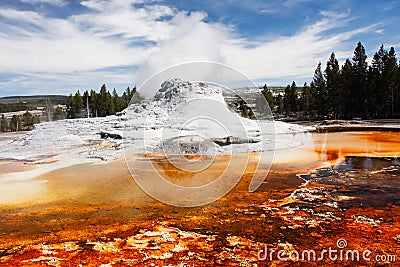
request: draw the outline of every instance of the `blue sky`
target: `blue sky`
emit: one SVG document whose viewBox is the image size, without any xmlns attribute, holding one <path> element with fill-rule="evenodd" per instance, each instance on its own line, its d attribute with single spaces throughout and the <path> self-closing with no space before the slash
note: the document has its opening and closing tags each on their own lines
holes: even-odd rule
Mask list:
<svg viewBox="0 0 400 267">
<path fill-rule="evenodd" d="M 331 52 L 335 52 L 341 63 L 347 58 L 351 57 L 357 42 L 362 41 L 370 58 L 382 43 L 388 48 L 393 45 L 397 52 L 400 48 L 400 1 L 346 1 L 342 0 L 332 1 L 286 0 L 282 1 L 244 0 L 228 0 L 224 1 L 208 0 L 70 0 L 1 0 L 0 5 L 0 96 L 42 94 L 68 94 L 80 89 L 98 89 L 105 82 L 109 89 L 115 88 L 120 92 L 128 86 L 139 85 L 149 77 L 164 68 L 181 63 L 193 61 L 210 61 L 226 64 L 242 72 L 259 84 L 285 85 L 294 80 L 298 85 L 310 81 L 315 67 L 321 61 L 324 65 Z"/>
</svg>

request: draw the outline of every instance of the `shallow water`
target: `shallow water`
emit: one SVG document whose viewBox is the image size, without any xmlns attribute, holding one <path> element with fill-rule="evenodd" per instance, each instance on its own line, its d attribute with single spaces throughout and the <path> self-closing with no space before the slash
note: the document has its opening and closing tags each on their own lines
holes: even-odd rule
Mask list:
<svg viewBox="0 0 400 267">
<path fill-rule="evenodd" d="M 395 159 L 400 156 L 400 133 L 396 132 L 336 132 L 332 133 L 300 133 L 284 135 L 280 135 L 279 138 L 290 141 L 294 140 L 298 141 L 302 145 L 293 149 L 277 151 L 274 160 L 275 165 L 284 164 L 283 168 L 288 168 L 292 165 L 301 170 L 302 167 L 307 169 L 319 164 L 334 167 L 341 164 L 351 157 L 380 158 L 386 157 Z"/>
<path fill-rule="evenodd" d="M 336 165 L 334 169 L 339 171 L 352 170 L 379 170 L 393 166 L 399 166 L 400 164 L 398 157 L 387 157 L 389 156 L 381 157 L 376 157 L 366 156 L 362 156 L 346 156 L 342 162 L 338 165 Z"/>
<path fill-rule="evenodd" d="M 136 201 L 135 197 L 144 193 L 132 193 L 140 190 L 132 179 L 127 167 L 121 159 L 113 163 L 103 164 L 82 164 L 60 169 L 37 177 L 21 185 L 19 180 L 9 182 L 2 180 L 1 175 L 16 171 L 20 172 L 18 176 L 23 176 L 23 172 L 43 166 L 34 166 L 24 165 L 19 162 L 4 162 L 0 163 L 0 195 L 0 204 L 13 205 L 56 202 L 71 199 L 87 201 L 87 199 L 102 199 L 106 202 L 115 197 L 125 196 L 127 201 Z M 400 155 L 400 133 L 382 132 L 346 132 L 342 133 L 310 133 L 280 134 L 277 138 L 291 142 L 297 142 L 302 145 L 295 148 L 276 151 L 271 171 L 287 171 L 299 173 L 306 173 L 320 167 L 329 167 L 338 171 L 349 171 L 353 169 L 375 170 L 398 164 L 398 155 Z M 214 159 L 205 159 L 186 162 L 184 167 L 179 161 L 181 159 L 167 158 L 155 158 L 150 160 L 146 157 L 135 156 L 127 162 L 132 162 L 138 179 L 150 179 L 161 175 L 164 179 L 181 186 L 201 186 L 212 182 L 223 175 L 227 175 L 237 180 L 246 170 L 248 162 L 257 163 L 255 155 L 250 158 L 245 155 L 230 157 L 220 156 Z M 261 162 L 261 168 L 268 168 L 270 162 Z M 205 162 L 210 165 L 204 169 Z M 181 168 L 193 168 L 187 171 Z M 196 168 L 204 171 L 196 172 Z M 98 198 L 95 194 L 99 194 Z"/>
</svg>

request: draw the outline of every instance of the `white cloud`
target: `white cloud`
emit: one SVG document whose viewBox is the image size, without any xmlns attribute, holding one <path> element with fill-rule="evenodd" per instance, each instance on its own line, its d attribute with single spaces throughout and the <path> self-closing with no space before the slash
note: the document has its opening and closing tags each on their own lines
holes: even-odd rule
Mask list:
<svg viewBox="0 0 400 267">
<path fill-rule="evenodd" d="M 129 48 L 125 46 L 123 41 L 115 41 L 111 42 L 104 39 L 89 35 L 79 31 L 73 24 L 63 20 L 45 18 L 41 17 L 39 21 L 39 25 L 33 24 L 32 25 L 46 28 L 46 32 L 34 33 L 30 33 L 25 30 L 21 30 L 22 37 L 3 38 L 0 42 L 0 57 L 3 63 L 0 67 L 0 71 L 27 72 L 37 71 L 56 72 L 65 72 L 94 69 L 110 66 L 136 64 L 150 53 L 150 49 L 138 47 Z"/>
<path fill-rule="evenodd" d="M 2 32 L 4 38 L 0 39 L 0 57 L 2 61 L 0 72 L 25 73 L 37 78 L 43 78 L 43 73 L 48 73 L 59 78 L 59 84 L 65 81 L 68 85 L 68 80 L 64 79 L 62 73 L 75 73 L 77 81 L 91 71 L 95 75 L 99 75 L 97 69 L 123 65 L 142 65 L 142 81 L 154 70 L 174 64 L 195 60 L 222 61 L 219 49 L 220 45 L 227 37 L 228 28 L 220 24 L 212 24 L 204 22 L 206 14 L 201 12 L 178 12 L 169 6 L 153 5 L 136 8 L 131 5 L 140 1 L 123 1 L 119 0 L 109 1 L 90 0 L 81 3 L 90 8 L 91 12 L 63 19 L 46 17 L 38 12 L 7 9 L 0 10 L 0 17 L 6 18 L 14 23 L 4 25 Z M 131 82 L 135 78 L 133 72 L 132 75 L 119 75 L 126 80 L 129 76 Z M 155 45 L 141 46 L 142 41 Z M 70 77 L 69 84 L 73 83 L 74 77 Z M 140 43 L 132 46 L 136 42 Z M 166 17 L 171 19 L 162 19 Z"/>
<path fill-rule="evenodd" d="M 14 22 L 1 27 L 4 38 L 0 39 L 0 55 L 3 63 L 0 67 L 0 71 L 17 72 L 65 72 L 90 70 L 113 66 L 137 64 L 143 60 L 153 51 L 153 47 L 131 46 L 127 45 L 135 38 L 140 38 L 157 41 L 156 28 L 168 32 L 168 25 L 158 25 L 162 22 L 155 21 L 154 10 L 136 9 L 131 8 L 120 12 L 109 12 L 79 15 L 66 19 L 50 18 L 33 11 L 21 11 L 9 9 L 0 9 L 0 17 L 4 17 Z M 122 35 L 122 38 L 111 38 L 115 35 Z M 164 12 L 170 14 L 169 10 Z M 149 20 L 148 24 L 145 19 Z"/>
<path fill-rule="evenodd" d="M 5 18 L 13 23 L 0 22 L 0 57 L 2 61 L 0 72 L 6 73 L 27 74 L 19 79 L 11 79 L 0 84 L 0 88 L 16 87 L 31 88 L 60 88 L 85 87 L 98 88 L 96 84 L 110 81 L 113 84 L 131 84 L 135 81 L 138 85 L 150 76 L 169 66 L 192 61 L 212 61 L 229 64 L 254 79 L 284 79 L 288 77 L 310 77 L 318 61 L 325 61 L 332 50 L 343 51 L 342 42 L 357 34 L 374 30 L 374 26 L 339 32 L 328 36 L 327 31 L 339 28 L 349 22 L 349 13 L 342 14 L 326 12 L 320 14 L 325 17 L 304 28 L 292 36 L 279 36 L 275 39 L 266 41 L 241 39 L 232 27 L 218 23 L 206 22 L 207 13 L 199 12 L 190 12 L 180 11 L 154 0 L 87 0 L 80 3 L 90 9 L 88 12 L 63 19 L 48 17 L 38 12 L 9 9 L 0 9 L 0 19 Z M 139 72 L 129 71 L 107 71 L 111 66 L 140 66 Z M 151 5 L 136 5 L 151 2 Z"/>
<path fill-rule="evenodd" d="M 318 62 L 324 63 L 327 60 L 330 53 L 336 51 L 342 51 L 344 43 L 352 37 L 358 34 L 373 31 L 376 25 L 373 25 L 348 31 L 337 32 L 329 35 L 327 31 L 338 28 L 346 23 L 348 15 L 344 14 L 329 13 L 325 13 L 326 17 L 306 27 L 297 33 L 291 36 L 282 36 L 270 41 L 264 43 L 260 42 L 256 46 L 252 41 L 250 46 L 248 40 L 236 40 L 231 42 L 222 49 L 223 55 L 227 60 L 227 63 L 244 72 L 253 79 L 290 80 L 296 79 L 309 80 Z M 347 55 L 351 55 L 351 51 L 347 51 Z"/>
<path fill-rule="evenodd" d="M 165 16 L 174 16 L 175 12 L 171 7 L 157 5 L 157 6 L 138 8 L 133 8 L 131 4 L 135 1 L 116 1 L 87 1 L 82 3 L 93 8 L 96 12 L 71 17 L 70 20 L 91 34 L 102 38 L 112 36 L 118 34 L 124 39 L 135 38 L 144 38 L 148 40 L 155 41 L 161 40 L 167 36 L 170 30 L 169 21 L 160 21 L 159 19 Z"/>
<path fill-rule="evenodd" d="M 294 8 L 299 5 L 309 2 L 311 2 L 314 0 L 286 0 L 283 2 L 283 6 L 287 7 L 288 8 Z"/>
<path fill-rule="evenodd" d="M 35 4 L 39 4 L 44 3 L 53 5 L 58 6 L 64 6 L 68 3 L 67 2 L 66 0 L 22 0 L 20 1 L 24 3 Z"/>
</svg>

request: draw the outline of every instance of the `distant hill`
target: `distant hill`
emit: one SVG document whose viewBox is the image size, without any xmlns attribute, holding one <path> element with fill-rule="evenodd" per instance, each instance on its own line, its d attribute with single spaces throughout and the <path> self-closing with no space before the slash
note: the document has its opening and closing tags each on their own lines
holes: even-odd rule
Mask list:
<svg viewBox="0 0 400 267">
<path fill-rule="evenodd" d="M 30 96 L 14 96 L 0 97 L 0 103 L 3 104 L 9 104 L 17 102 L 25 102 L 23 101 L 30 102 L 39 102 L 47 100 L 45 99 L 50 99 L 52 103 L 57 104 L 65 104 L 67 100 L 67 96 L 63 95 L 34 95 Z M 63 103 L 58 103 L 58 102 L 62 102 Z"/>
<path fill-rule="evenodd" d="M 31 96 L 16 96 L 0 97 L 0 113 L 14 112 L 28 110 L 34 110 L 38 107 L 44 107 L 49 104 L 54 105 L 66 105 L 67 103 L 68 97 L 63 95 L 35 95 Z"/>
</svg>

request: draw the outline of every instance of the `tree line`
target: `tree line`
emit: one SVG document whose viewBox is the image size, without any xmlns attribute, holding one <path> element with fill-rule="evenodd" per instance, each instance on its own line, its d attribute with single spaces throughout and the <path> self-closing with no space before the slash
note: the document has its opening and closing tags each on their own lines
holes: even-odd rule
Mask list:
<svg viewBox="0 0 400 267">
<path fill-rule="evenodd" d="M 131 90 L 129 86 L 120 97 L 114 88 L 112 94 L 108 91 L 105 84 L 103 84 L 98 94 L 95 90 L 88 91 L 87 89 L 82 96 L 79 90 L 73 95 L 71 94 L 67 98 L 66 104 L 67 108 L 66 110 L 60 107 L 53 108 L 51 101 L 47 98 L 45 104 L 46 104 L 45 117 L 38 115 L 34 116 L 25 108 L 33 103 L 24 103 L 24 108 L 18 109 L 18 102 L 9 104 L 13 111 L 18 111 L 26 109 L 27 111 L 21 115 L 14 115 L 10 118 L 7 118 L 3 113 L 0 118 L 0 132 L 19 131 L 31 130 L 35 124 L 45 121 L 57 120 L 88 117 L 102 117 L 115 114 L 121 111 L 127 107 L 131 101 L 135 103 L 139 102 L 141 99 L 135 87 Z"/>
<path fill-rule="evenodd" d="M 31 97 L 25 97 L 27 100 L 23 102 L 25 108 L 19 109 L 18 108 L 22 102 L 15 102 L 11 100 L 9 103 L 5 104 L 8 108 L 7 110 L 13 110 L 10 112 L 5 112 L 5 114 L 1 114 L 0 123 L 0 132 L 6 132 L 10 131 L 14 132 L 19 131 L 25 131 L 32 130 L 35 124 L 42 123 L 40 122 L 47 121 L 65 119 L 66 117 L 66 112 L 59 106 L 63 106 L 60 104 L 55 108 L 54 107 L 51 99 L 44 96 L 40 97 L 33 96 Z M 62 100 L 59 100 L 64 96 L 51 96 L 56 103 L 62 103 Z M 41 114 L 37 114 L 37 112 L 33 112 L 33 114 L 28 110 L 36 110 L 34 109 L 41 110 Z M 39 108 L 37 105 L 40 104 L 44 104 L 45 106 Z M 27 110 L 21 115 L 20 111 L 24 111 Z M 18 113 L 12 115 L 6 113 Z M 28 98 L 34 98 L 36 99 L 31 100 Z M 40 98 L 39 101 L 35 98 Z M 15 98 L 14 96 L 9 98 Z"/>
<path fill-rule="evenodd" d="M 32 129 L 34 124 L 40 122 L 40 117 L 38 116 L 34 116 L 28 111 L 27 111 L 21 116 L 17 115 L 13 115 L 10 119 L 6 118 L 4 114 L 1 115 L 0 122 L 0 131 L 3 132 L 9 132 L 9 131 L 13 132 L 30 130 Z"/>
<path fill-rule="evenodd" d="M 262 91 L 274 114 L 287 116 L 296 119 L 316 120 L 323 119 L 345 119 L 360 118 L 367 119 L 390 118 L 400 118 L 400 69 L 393 46 L 387 51 L 383 44 L 374 55 L 369 65 L 364 47 L 360 41 L 356 46 L 352 59 L 347 59 L 341 67 L 334 52 L 331 54 L 323 71 L 321 62 L 317 66 L 310 84 L 305 83 L 302 88 L 297 87 L 295 82 L 285 88 L 284 94 L 273 95 L 272 91 L 265 85 Z"/>
<path fill-rule="evenodd" d="M 112 93 L 108 91 L 104 83 L 101 87 L 99 94 L 94 90 L 88 91 L 87 89 L 82 96 L 79 90 L 73 95 L 72 94 L 68 97 L 67 112 L 67 118 L 98 117 L 102 117 L 115 114 L 119 112 L 128 107 L 130 101 L 137 102 L 141 99 L 135 87 L 131 90 L 129 86 L 123 93 L 122 96 L 119 96 L 115 88 Z"/>
<path fill-rule="evenodd" d="M 30 110 L 34 110 L 38 107 L 46 107 L 49 103 L 53 105 L 62 105 L 66 103 L 67 96 L 57 95 L 36 95 L 32 96 L 18 96 L 0 97 L 0 113 L 6 113 L 22 111 Z"/>
</svg>

